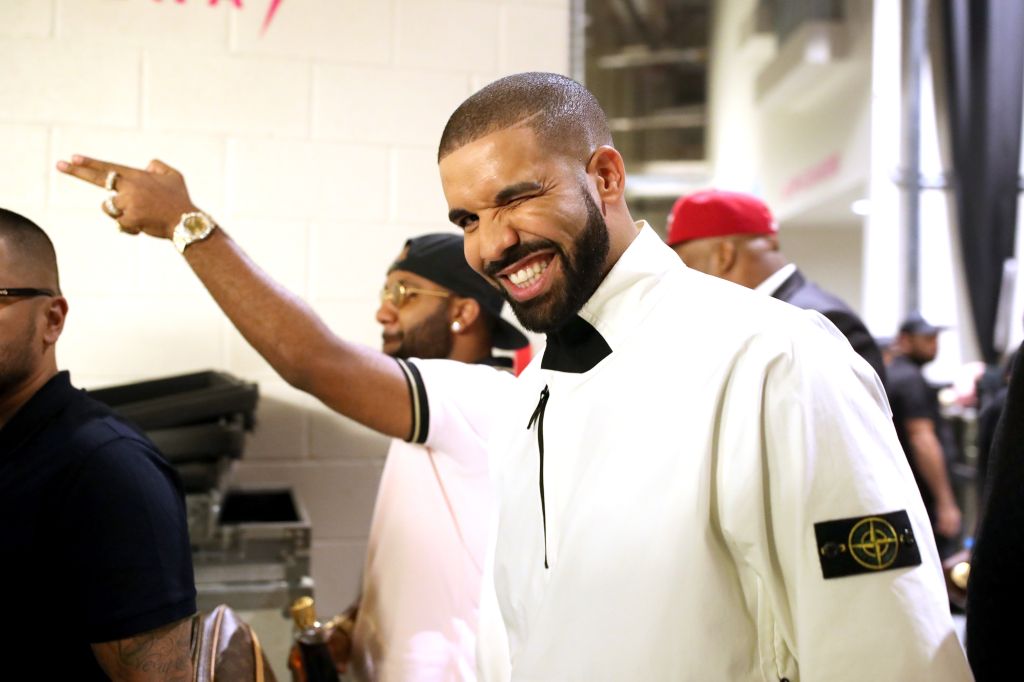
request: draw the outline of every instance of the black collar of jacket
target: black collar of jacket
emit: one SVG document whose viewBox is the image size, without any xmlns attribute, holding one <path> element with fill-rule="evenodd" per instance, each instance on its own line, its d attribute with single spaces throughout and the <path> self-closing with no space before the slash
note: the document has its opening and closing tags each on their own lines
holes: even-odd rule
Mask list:
<svg viewBox="0 0 1024 682">
<path fill-rule="evenodd" d="M 797 268 L 778 287 L 774 292 L 770 292 L 772 297 L 782 300 L 786 300 L 806 283 L 806 279 Z"/>
<path fill-rule="evenodd" d="M 568 323 L 547 335 L 547 342 L 542 361 L 542 368 L 561 372 L 582 374 L 593 368 L 613 351 L 601 334 L 590 324 L 576 315 Z"/>
</svg>

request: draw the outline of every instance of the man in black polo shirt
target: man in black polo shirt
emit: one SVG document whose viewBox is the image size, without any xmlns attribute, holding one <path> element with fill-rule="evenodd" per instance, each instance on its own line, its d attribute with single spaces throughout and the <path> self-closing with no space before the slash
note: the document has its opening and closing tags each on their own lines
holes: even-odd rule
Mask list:
<svg viewBox="0 0 1024 682">
<path fill-rule="evenodd" d="M 54 350 L 69 308 L 60 291 L 55 253 L 49 238 L 36 224 L 17 214 L 0 208 L 0 520 L 0 578 L 5 590 L 5 612 L 11 627 L 4 639 L 4 679 L 121 680 L 191 680 L 190 637 L 195 594 L 185 510 L 179 478 L 150 442 L 105 407 L 71 385 L 68 372 L 58 372 Z"/>
<path fill-rule="evenodd" d="M 888 393 L 898 437 L 907 455 L 935 532 L 940 555 L 945 556 L 955 550 L 954 542 L 961 530 L 961 513 L 953 493 L 948 474 L 948 455 L 943 444 L 950 442 L 943 432 L 947 427 L 940 414 L 936 390 L 927 383 L 922 372 L 923 366 L 936 358 L 938 345 L 937 337 L 942 328 L 930 324 L 918 313 L 912 313 L 900 326 L 898 335 L 893 345 L 894 357 L 888 366 Z"/>
</svg>

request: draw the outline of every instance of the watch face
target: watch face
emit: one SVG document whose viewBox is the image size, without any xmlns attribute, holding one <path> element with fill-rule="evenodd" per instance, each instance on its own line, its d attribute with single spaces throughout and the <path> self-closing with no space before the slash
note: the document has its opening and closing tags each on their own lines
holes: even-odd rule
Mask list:
<svg viewBox="0 0 1024 682">
<path fill-rule="evenodd" d="M 183 221 L 183 225 L 190 234 L 194 236 L 201 234 L 208 226 L 208 224 L 204 217 L 197 215 L 191 215 Z"/>
</svg>

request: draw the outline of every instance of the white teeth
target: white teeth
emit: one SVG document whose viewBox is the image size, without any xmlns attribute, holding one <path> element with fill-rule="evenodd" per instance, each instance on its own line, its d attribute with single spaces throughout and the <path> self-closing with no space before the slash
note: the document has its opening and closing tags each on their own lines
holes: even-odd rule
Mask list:
<svg viewBox="0 0 1024 682">
<path fill-rule="evenodd" d="M 509 280 L 518 287 L 526 287 L 533 283 L 538 276 L 547 268 L 549 261 L 537 262 L 530 266 L 524 268 L 508 276 Z"/>
</svg>

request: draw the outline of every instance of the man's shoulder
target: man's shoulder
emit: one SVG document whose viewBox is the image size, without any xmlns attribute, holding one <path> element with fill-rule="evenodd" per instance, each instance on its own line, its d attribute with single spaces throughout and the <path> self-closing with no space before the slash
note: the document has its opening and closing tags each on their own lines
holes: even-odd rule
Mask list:
<svg viewBox="0 0 1024 682">
<path fill-rule="evenodd" d="M 814 282 L 806 279 L 799 270 L 793 273 L 793 277 L 800 276 L 799 285 L 794 287 L 784 287 L 776 294 L 779 299 L 798 307 L 817 311 L 834 321 L 834 319 L 848 319 L 862 324 L 859 317 L 846 302 L 834 294 L 822 288 Z"/>
<path fill-rule="evenodd" d="M 159 450 L 139 429 L 117 414 L 108 406 L 92 398 L 85 391 L 75 391 L 65 410 L 38 439 L 37 449 L 49 452 L 54 461 L 75 480 L 102 479 L 115 486 L 119 480 L 129 483 L 142 480 L 156 481 L 165 480 L 174 488 L 179 487 L 176 473 Z"/>
<path fill-rule="evenodd" d="M 894 392 L 927 385 L 926 384 L 923 374 L 918 366 L 903 358 L 897 357 L 888 365 L 887 370 L 890 386 L 890 390 Z"/>
<path fill-rule="evenodd" d="M 510 384 L 516 382 L 516 377 L 509 368 L 492 362 L 470 363 L 440 358 L 433 359 L 411 358 L 399 361 L 407 365 L 412 364 L 422 373 L 430 376 L 432 381 L 454 382 L 460 384 L 475 384 L 481 381 L 488 386 Z"/>
<path fill-rule="evenodd" d="M 77 391 L 56 426 L 64 432 L 68 443 L 74 445 L 77 450 L 87 453 L 116 442 L 127 448 L 144 450 L 148 452 L 157 452 L 156 448 L 140 430 L 112 410 L 109 406 L 96 400 L 83 391 Z"/>
<path fill-rule="evenodd" d="M 803 335 L 810 329 L 823 329 L 823 324 L 817 316 L 807 312 L 808 308 L 802 308 L 739 285 L 688 269 L 682 277 L 669 277 L 665 285 L 674 288 L 661 307 L 661 318 L 676 320 L 677 324 L 687 326 L 689 334 L 693 334 L 698 326 L 703 326 L 702 333 L 714 337 L 731 337 L 746 339 L 762 336 L 781 339 Z"/>
<path fill-rule="evenodd" d="M 821 357 L 834 364 L 835 358 L 842 357 L 836 344 L 848 347 L 848 341 L 816 311 L 808 311 L 750 289 L 688 269 L 680 277 L 670 276 L 665 284 L 671 293 L 661 301 L 657 311 L 648 321 L 650 325 L 637 336 L 642 345 L 653 347 L 642 362 L 663 362 L 666 374 L 690 374 L 695 366 L 744 367 L 751 368 L 755 362 L 767 366 L 785 357 L 800 364 Z M 666 343 L 672 343 L 672 362 L 664 363 Z"/>
</svg>

